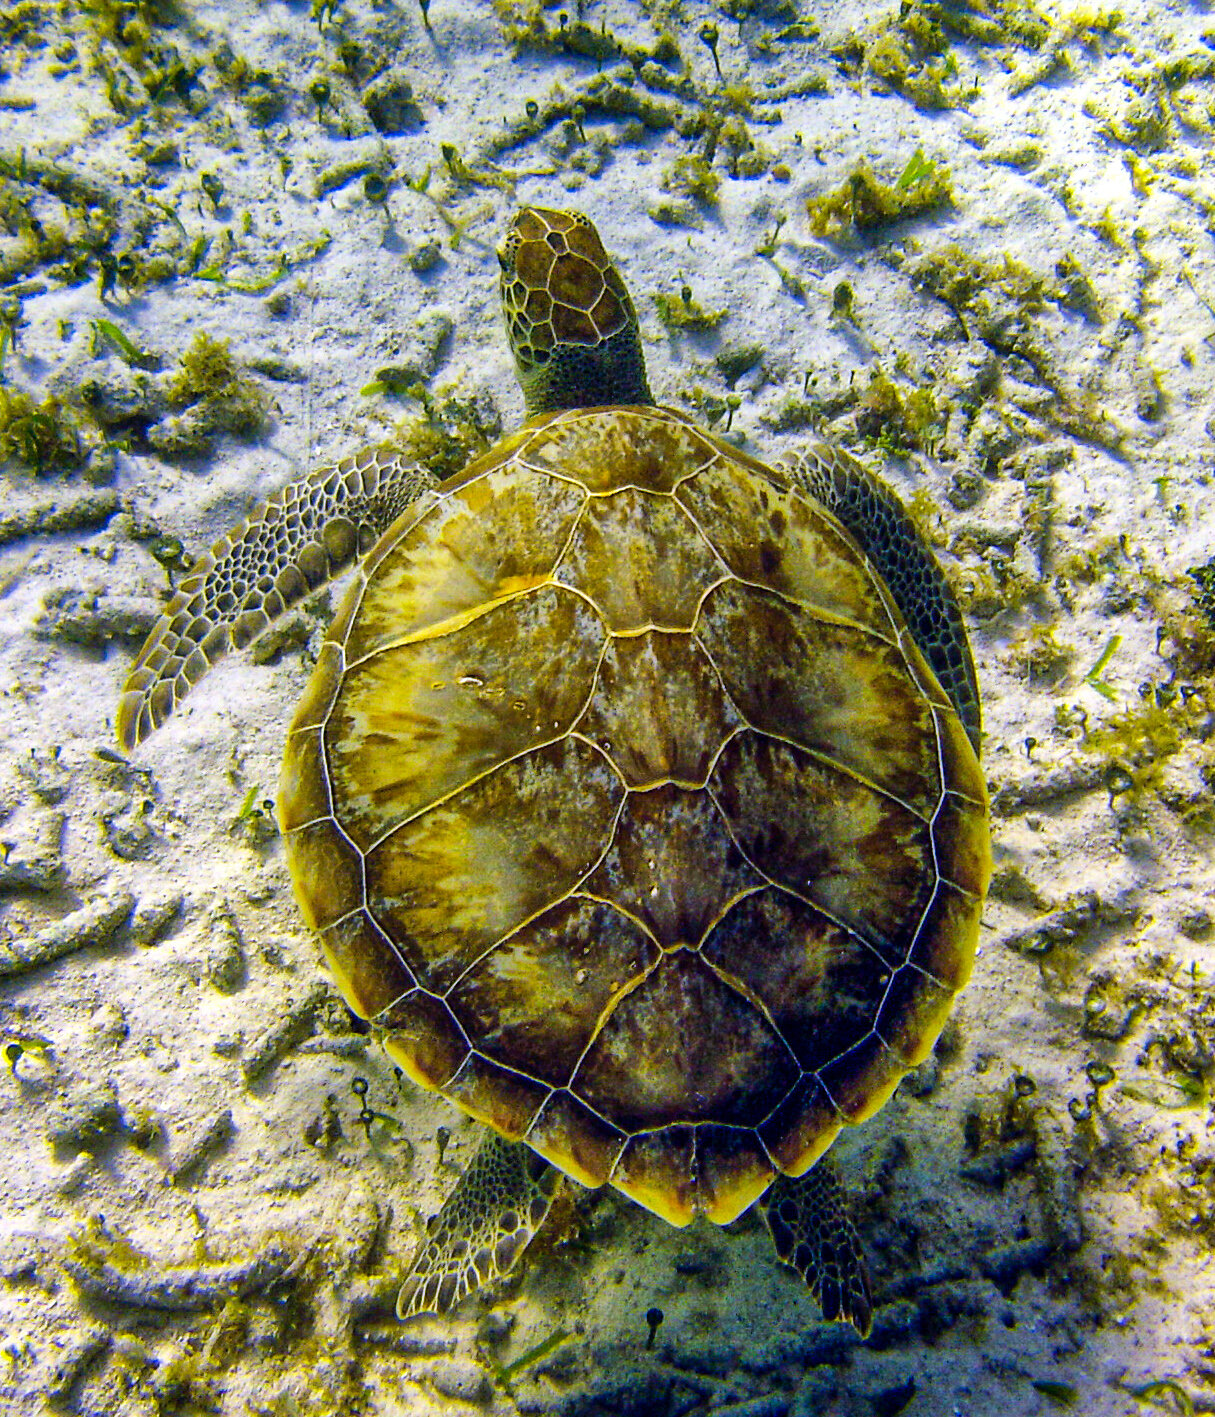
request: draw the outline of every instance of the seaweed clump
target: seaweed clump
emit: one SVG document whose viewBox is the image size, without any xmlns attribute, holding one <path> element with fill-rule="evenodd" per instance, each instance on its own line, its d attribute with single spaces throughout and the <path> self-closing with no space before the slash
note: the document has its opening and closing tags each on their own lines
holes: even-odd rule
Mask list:
<svg viewBox="0 0 1215 1417">
<path fill-rule="evenodd" d="M 1112 120 L 1103 127 L 1117 141 L 1142 154 L 1160 153 L 1168 149 L 1176 136 L 1176 130 L 1169 114 L 1155 94 L 1148 93 L 1129 103 L 1120 120 Z"/>
<path fill-rule="evenodd" d="M 703 157 L 693 154 L 685 154 L 676 158 L 663 176 L 662 183 L 663 189 L 676 195 L 693 198 L 707 207 L 715 207 L 721 180 Z"/>
<path fill-rule="evenodd" d="M 108 102 L 121 117 L 129 117 L 154 105 L 163 105 L 175 100 L 189 111 L 201 64 L 184 58 L 169 34 L 177 19 L 173 5 L 157 0 L 97 0 L 79 7 L 91 38 L 92 60 L 105 83 Z"/>
<path fill-rule="evenodd" d="M 501 420 L 496 410 L 474 399 L 445 394 L 437 398 L 420 382 L 402 391 L 422 403 L 423 414 L 409 416 L 399 424 L 393 439 L 393 446 L 401 448 L 412 459 L 428 468 L 440 481 L 460 472 L 475 458 L 488 450 L 501 436 Z"/>
<path fill-rule="evenodd" d="M 931 388 L 915 388 L 904 395 L 880 367 L 872 371 L 869 384 L 858 401 L 855 418 L 858 433 L 885 451 L 896 454 L 917 450 L 930 450 L 941 434 L 943 421 Z"/>
<path fill-rule="evenodd" d="M 0 460 L 12 459 L 41 475 L 57 467 L 72 468 L 81 465 L 85 456 L 79 429 L 74 420 L 55 397 L 48 397 L 39 406 L 27 393 L 0 385 Z"/>
<path fill-rule="evenodd" d="M 1063 303 L 1063 292 L 1046 277 L 1010 255 L 1005 255 L 1002 261 L 988 261 L 971 255 L 956 244 L 928 254 L 916 263 L 912 271 L 913 282 L 929 291 L 959 315 L 980 313 L 984 299 L 998 295 L 1019 307 L 1024 313 L 1039 313 L 1052 300 Z"/>
<path fill-rule="evenodd" d="M 1150 686 L 1143 702 L 1114 716 L 1088 733 L 1084 746 L 1088 752 L 1108 759 L 1106 785 L 1112 800 L 1124 796 L 1134 802 L 1165 785 L 1164 767 L 1182 748 L 1188 739 L 1198 735 L 1203 721 L 1210 717 L 1206 696 L 1199 693 L 1179 697 L 1161 690 L 1162 686 Z"/>
<path fill-rule="evenodd" d="M 169 382 L 168 393 L 170 400 L 177 404 L 191 404 L 201 401 L 226 400 L 243 391 L 237 364 L 231 353 L 228 341 L 215 339 L 204 331 L 199 331 L 187 351 L 181 356 L 178 369 Z"/>
<path fill-rule="evenodd" d="M 1215 628 L 1207 608 L 1207 593 L 1199 580 L 1184 608 L 1171 607 L 1163 613 L 1157 637 L 1158 652 L 1170 670 L 1165 680 L 1147 680 L 1139 685 L 1139 701 L 1087 732 L 1082 747 L 1105 761 L 1105 782 L 1112 810 L 1119 803 L 1136 810 L 1154 796 L 1179 817 L 1182 826 L 1189 834 L 1206 836 L 1215 830 L 1215 806 L 1211 803 L 1215 781 Z M 1085 681 L 1100 690 L 1095 668 Z"/>
<path fill-rule="evenodd" d="M 118 226 L 117 202 L 111 193 L 99 182 L 61 165 L 30 157 L 23 151 L 18 154 L 0 154 L 0 227 L 11 239 L 0 253 L 0 284 L 7 285 L 40 271 L 67 285 L 79 284 L 105 260 L 116 263 L 109 254 Z"/>
<path fill-rule="evenodd" d="M 1050 305 L 1072 312 L 1092 323 L 1101 322 L 1100 302 L 1090 281 L 1075 261 L 1065 256 L 1053 274 L 1039 273 L 1010 255 L 990 261 L 972 255 L 953 243 L 916 257 L 906 268 L 914 287 L 927 291 L 953 311 L 967 337 L 979 339 L 998 355 L 1019 357 L 1057 397 L 1055 406 L 1046 413 L 1049 420 L 1068 433 L 1103 447 L 1118 447 L 1124 435 L 1093 395 L 1067 388 L 1056 367 L 1056 358 L 1036 319 Z"/>
<path fill-rule="evenodd" d="M 939 110 L 957 107 L 976 94 L 978 86 L 962 84 L 957 64 L 939 20 L 939 7 L 903 3 L 897 14 L 878 23 L 866 35 L 851 34 L 832 51 L 835 58 L 855 77 L 866 75 L 879 87 L 898 93 L 920 109 Z"/>
<path fill-rule="evenodd" d="M 207 455 L 212 449 L 215 433 L 225 432 L 250 440 L 264 432 L 269 416 L 267 396 L 257 383 L 247 377 L 230 351 L 229 343 L 199 330 L 168 382 L 166 392 L 170 404 L 181 411 L 155 424 L 148 432 L 148 441 L 161 455 L 186 457 Z"/>
<path fill-rule="evenodd" d="M 1203 565 L 1190 568 L 1186 574 L 1196 583 L 1192 594 L 1195 605 L 1206 619 L 1211 628 L 1215 631 L 1215 557 Z"/>
<path fill-rule="evenodd" d="M 615 37 L 604 25 L 596 29 L 580 19 L 571 20 L 567 9 L 560 8 L 557 26 L 550 28 L 543 11 L 557 6 L 555 0 L 493 0 L 493 7 L 505 40 L 519 52 L 526 50 L 547 54 L 570 54 L 604 63 L 612 63 L 623 59 L 638 65 L 648 60 L 663 64 L 676 64 L 680 57 L 677 43 L 669 33 L 661 32 L 651 46 L 632 45 Z"/>
<path fill-rule="evenodd" d="M 678 298 L 665 292 L 654 293 L 653 299 L 660 319 L 668 330 L 708 330 L 716 327 L 729 313 L 728 309 L 712 310 L 702 306 L 694 297 L 690 286 L 684 284 Z"/>
<path fill-rule="evenodd" d="M 734 179 L 753 179 L 770 173 L 778 180 L 789 181 L 790 173 L 786 165 L 777 161 L 775 154 L 764 144 L 753 137 L 745 120 L 752 112 L 753 92 L 747 84 L 724 85 L 688 127 L 685 136 L 703 136 L 703 164 L 710 165 L 720 157 L 729 176 Z"/>
<path fill-rule="evenodd" d="M 919 153 L 920 162 L 914 170 L 911 163 L 893 186 L 878 179 L 866 162 L 861 161 L 843 183 L 832 192 L 807 200 L 807 208 L 811 231 L 819 237 L 832 237 L 848 230 L 871 230 L 942 208 L 952 203 L 953 196 L 950 170 L 934 163 L 926 163 Z"/>
</svg>

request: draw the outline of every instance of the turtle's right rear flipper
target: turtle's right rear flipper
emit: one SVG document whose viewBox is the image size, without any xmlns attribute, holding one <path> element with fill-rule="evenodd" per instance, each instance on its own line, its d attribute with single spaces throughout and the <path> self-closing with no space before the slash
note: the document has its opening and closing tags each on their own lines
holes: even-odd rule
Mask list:
<svg viewBox="0 0 1215 1417">
<path fill-rule="evenodd" d="M 867 1263 L 850 1211 L 847 1193 L 833 1162 L 826 1156 L 800 1178 L 779 1177 L 759 1203 L 780 1259 L 799 1273 L 818 1302 L 826 1319 L 850 1322 L 862 1338 L 868 1337 L 872 1323 L 872 1294 Z"/>
<path fill-rule="evenodd" d="M 117 738 L 128 752 L 164 722 L 197 681 L 231 648 L 242 649 L 259 637 L 289 608 L 350 566 L 424 491 L 436 485 L 431 474 L 391 448 L 367 449 L 294 481 L 259 506 L 201 557 L 179 588 L 148 637 L 121 696 L 116 717 Z"/>
<path fill-rule="evenodd" d="M 486 1139 L 429 1228 L 398 1296 L 397 1313 L 400 1320 L 427 1313 L 444 1314 L 477 1288 L 507 1272 L 533 1238 L 551 1207 L 561 1181 L 561 1174 L 523 1143 L 509 1142 L 495 1133 Z"/>
</svg>

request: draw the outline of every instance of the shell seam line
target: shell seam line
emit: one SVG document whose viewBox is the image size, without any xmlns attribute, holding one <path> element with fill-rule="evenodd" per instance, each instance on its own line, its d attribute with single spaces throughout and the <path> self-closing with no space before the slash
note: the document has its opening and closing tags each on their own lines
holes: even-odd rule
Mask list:
<svg viewBox="0 0 1215 1417">
<path fill-rule="evenodd" d="M 856 940 L 875 954 L 885 968 L 890 968 L 888 960 L 898 957 L 897 952 L 889 941 L 879 937 L 877 944 L 827 908 L 795 888 L 775 879 L 762 869 L 752 858 L 739 841 L 720 801 L 711 788 L 705 788 L 718 811 L 727 834 L 742 858 L 766 884 L 792 897 L 821 915 L 837 928 Z M 900 962 L 906 962 L 905 955 Z"/>
<path fill-rule="evenodd" d="M 553 898 L 519 921 L 503 934 L 488 945 L 464 967 L 450 985 L 438 996 L 446 1000 L 452 991 L 460 985 L 470 972 L 483 962 L 491 953 L 550 910 L 581 893 L 581 887 L 600 867 L 611 849 L 627 797 L 627 792 L 617 806 L 612 825 L 605 844 L 598 857 L 564 893 Z"/>
</svg>

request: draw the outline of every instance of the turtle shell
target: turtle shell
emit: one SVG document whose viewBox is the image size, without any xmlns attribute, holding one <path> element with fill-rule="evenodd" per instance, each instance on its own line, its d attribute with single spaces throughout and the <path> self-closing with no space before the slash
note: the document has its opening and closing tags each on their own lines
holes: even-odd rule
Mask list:
<svg viewBox="0 0 1215 1417">
<path fill-rule="evenodd" d="M 985 783 L 963 726 L 862 551 L 834 518 L 767 469 L 665 409 L 607 407 L 539 417 L 404 516 L 371 551 L 336 618 L 288 735 L 279 808 L 295 891 L 351 1007 L 372 1022 L 406 1073 L 591 1187 L 608 1183 L 678 1226 L 700 1213 L 726 1224 L 762 1194 L 778 1172 L 801 1175 L 846 1126 L 874 1114 L 907 1070 L 926 1058 L 971 967 L 990 864 Z"/>
</svg>

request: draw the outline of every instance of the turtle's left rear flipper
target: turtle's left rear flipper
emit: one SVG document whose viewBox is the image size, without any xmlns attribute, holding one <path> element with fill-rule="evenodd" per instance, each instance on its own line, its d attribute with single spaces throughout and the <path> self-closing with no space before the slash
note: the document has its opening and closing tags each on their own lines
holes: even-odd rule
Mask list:
<svg viewBox="0 0 1215 1417">
<path fill-rule="evenodd" d="M 872 1298 L 868 1266 L 850 1213 L 847 1192 L 832 1161 L 825 1157 L 800 1178 L 778 1177 L 759 1204 L 781 1260 L 798 1271 L 818 1302 L 826 1319 L 850 1322 L 862 1338 L 869 1337 L 872 1321 Z"/>
<path fill-rule="evenodd" d="M 285 610 L 352 565 L 423 492 L 436 484 L 428 471 L 391 448 L 367 449 L 292 482 L 255 509 L 199 559 L 150 633 L 121 696 L 116 718 L 117 738 L 128 752 L 164 722 L 198 680 L 231 648 L 242 649 L 260 636 Z"/>
<path fill-rule="evenodd" d="M 398 1296 L 397 1313 L 402 1320 L 423 1313 L 445 1313 L 480 1286 L 505 1274 L 534 1237 L 549 1210 L 561 1181 L 561 1174 L 522 1143 L 509 1142 L 494 1133 L 485 1140 L 431 1225 Z"/>
</svg>

